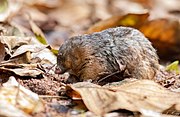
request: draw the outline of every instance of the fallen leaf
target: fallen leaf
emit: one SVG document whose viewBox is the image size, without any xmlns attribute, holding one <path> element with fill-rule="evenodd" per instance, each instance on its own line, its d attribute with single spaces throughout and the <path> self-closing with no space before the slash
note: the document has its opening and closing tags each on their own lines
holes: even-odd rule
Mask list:
<svg viewBox="0 0 180 117">
<path fill-rule="evenodd" d="M 0 88 L 0 98 L 1 102 L 7 103 L 7 104 L 15 107 L 16 109 L 21 110 L 28 114 L 30 114 L 44 110 L 44 106 L 42 102 L 39 98 L 38 95 L 27 89 L 22 86 L 16 81 L 14 77 L 10 77 L 8 81 L 2 85 L 4 86 Z M 0 108 L 4 110 L 9 110 L 7 106 L 7 108 Z M 14 115 L 12 112 L 13 117 L 14 116 L 19 113 L 17 113 L 15 111 Z"/>
<path fill-rule="evenodd" d="M 8 64 L 1 65 L 0 70 L 1 74 L 5 73 L 5 74 L 9 73 L 7 74 L 15 74 L 21 76 L 27 76 L 36 77 L 43 73 L 44 72 L 37 68 L 38 65 L 36 64 L 16 64 L 6 63 Z"/>
<path fill-rule="evenodd" d="M 0 103 L 0 109 L 1 107 L 0 112 L 0 116 L 5 117 L 32 117 L 21 110 L 10 104 L 3 101 L 0 101 L 1 105 Z"/>
<path fill-rule="evenodd" d="M 167 66 L 166 67 L 166 71 L 170 71 L 173 72 L 174 71 L 177 75 L 179 72 L 179 68 L 178 64 L 179 66 L 179 61 L 174 61 L 174 62 Z"/>
<path fill-rule="evenodd" d="M 0 3 L 0 22 L 5 21 L 12 16 L 17 13 L 18 13 L 18 12 L 20 9 L 22 4 L 19 4 L 21 3 L 16 1 L 16 0 L 11 1 L 13 0 L 1 0 Z"/>
<path fill-rule="evenodd" d="M 0 62 L 4 60 L 5 54 L 5 48 L 4 43 L 3 45 L 0 41 Z"/>
<path fill-rule="evenodd" d="M 57 58 L 52 52 L 52 51 L 47 48 L 46 48 L 41 51 L 36 53 L 32 53 L 32 58 L 40 58 L 42 60 L 46 60 L 50 62 L 52 66 L 53 63 L 53 65 L 57 63 Z"/>
<path fill-rule="evenodd" d="M 24 1 L 25 3 L 34 7 L 41 7 L 39 8 L 45 7 L 46 9 L 49 8 L 55 8 L 59 6 L 61 4 L 62 4 L 63 1 L 56 0 L 52 1 L 44 0 L 30 0 L 28 1 Z"/>
<path fill-rule="evenodd" d="M 70 87 L 81 95 L 83 101 L 88 109 L 98 115 L 102 115 L 113 110 L 124 109 L 135 112 L 141 112 L 143 108 L 143 110 L 148 110 L 153 111 L 158 113 L 162 113 L 163 111 L 167 110 L 173 106 L 176 108 L 172 111 L 178 111 L 176 112 L 180 113 L 180 100 L 179 102 L 180 94 L 178 93 L 172 92 L 166 89 L 153 81 L 149 80 L 136 80 L 138 81 L 134 81 L 126 83 L 125 83 L 119 86 L 107 87 L 101 87 L 97 85 L 90 83 L 82 82 L 74 84 L 73 83 Z"/>
<path fill-rule="evenodd" d="M 101 21 L 90 27 L 87 32 L 88 34 L 90 33 L 102 31 L 102 30 L 114 27 L 121 26 L 127 26 L 137 28 L 145 22 L 146 22 L 149 15 L 148 13 L 140 14 L 134 14 L 128 13 L 130 14 L 119 16 L 114 16 L 106 20 Z"/>
<path fill-rule="evenodd" d="M 20 76 L 27 76 L 36 77 L 41 74 L 42 74 L 42 71 L 36 68 L 32 69 L 26 68 L 18 68 L 14 69 L 9 69 L 7 70 L 12 71 L 16 74 Z"/>
<path fill-rule="evenodd" d="M 15 57 L 11 57 L 9 60 L 1 62 L 1 66 L 3 64 L 8 64 L 6 63 L 10 64 L 8 63 L 21 64 L 27 64 L 31 62 L 32 57 L 31 56 L 31 52 L 29 51 L 26 52 L 21 54 Z"/>
<path fill-rule="evenodd" d="M 14 49 L 14 48 L 22 45 L 26 45 L 30 43 L 32 40 L 32 38 L 30 37 L 25 37 L 11 36 L 0 36 L 0 42 L 4 44 L 5 46 L 6 53 L 10 55 L 11 57 Z"/>
<path fill-rule="evenodd" d="M 57 56 L 58 54 L 58 50 L 52 48 L 51 51 L 53 54 Z"/>
<path fill-rule="evenodd" d="M 160 57 L 164 59 L 178 59 L 174 57 L 177 56 L 179 56 L 180 48 L 179 49 L 180 42 L 179 44 L 180 38 L 179 31 L 180 33 L 179 26 L 180 26 L 179 22 L 175 20 L 165 19 L 154 19 L 156 20 L 152 20 L 145 23 L 140 27 L 139 28 L 140 31 L 152 42 L 154 46 L 158 51 Z M 172 55 L 169 55 L 170 54 Z"/>
<path fill-rule="evenodd" d="M 57 8 L 59 9 L 55 9 L 52 13 L 51 11 L 49 15 L 50 16 L 54 19 L 60 23 L 64 26 L 71 26 L 78 23 L 82 23 L 85 20 L 90 17 L 91 16 L 89 16 L 91 12 L 90 9 L 89 5 L 85 3 L 87 2 L 84 1 L 74 0 L 72 1 L 62 1 L 65 3 L 61 6 Z M 73 15 L 73 19 L 72 17 Z"/>
<path fill-rule="evenodd" d="M 6 22 L 0 22 L 0 28 L 1 32 L 0 35 L 3 36 L 22 36 L 23 38 L 24 34 L 18 27 L 17 29 L 17 27 L 10 24 Z"/>
<path fill-rule="evenodd" d="M 36 25 L 32 19 L 29 19 L 29 23 L 33 32 L 38 40 L 40 42 L 45 45 L 47 45 L 47 42 L 44 34 L 40 28 Z"/>
<path fill-rule="evenodd" d="M 36 44 L 32 45 L 23 45 L 16 49 L 16 50 L 11 57 L 12 58 L 13 58 L 20 55 L 29 51 L 30 52 L 36 53 L 40 52 L 46 48 L 50 46 L 46 45 L 43 45 Z"/>
<path fill-rule="evenodd" d="M 8 1 L 6 0 L 1 0 L 0 3 L 0 13 L 2 13 L 6 11 L 8 7 Z"/>
</svg>

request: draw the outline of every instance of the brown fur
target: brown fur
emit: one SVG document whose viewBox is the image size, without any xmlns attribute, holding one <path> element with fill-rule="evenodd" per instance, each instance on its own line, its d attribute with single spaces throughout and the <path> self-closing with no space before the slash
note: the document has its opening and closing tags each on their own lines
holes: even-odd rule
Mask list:
<svg viewBox="0 0 180 117">
<path fill-rule="evenodd" d="M 90 80 L 88 79 L 95 80 L 100 79 L 108 75 L 118 71 L 121 73 L 121 77 L 126 76 L 133 77 L 139 79 L 153 79 L 156 73 L 159 68 L 158 58 L 155 50 L 152 46 L 150 42 L 137 30 L 131 28 L 123 27 L 119 27 L 117 28 L 113 28 L 105 30 L 104 31 L 88 35 L 77 36 L 70 39 L 66 42 L 60 47 L 59 52 L 57 59 L 57 69 L 59 69 L 62 71 L 60 73 L 68 72 L 76 77 L 80 80 Z"/>
</svg>

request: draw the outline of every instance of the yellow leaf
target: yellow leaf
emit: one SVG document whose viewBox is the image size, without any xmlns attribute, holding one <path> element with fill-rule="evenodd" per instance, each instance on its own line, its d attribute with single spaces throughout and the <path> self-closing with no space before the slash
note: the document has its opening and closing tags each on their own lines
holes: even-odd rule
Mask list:
<svg viewBox="0 0 180 117">
<path fill-rule="evenodd" d="M 179 69 L 178 64 L 179 66 L 179 61 L 174 61 L 174 62 L 167 66 L 166 69 L 168 71 L 173 71 L 178 74 L 179 74 Z"/>
<path fill-rule="evenodd" d="M 45 45 L 47 45 L 47 42 L 45 36 L 40 28 L 30 19 L 29 22 L 30 25 L 32 30 L 36 37 L 38 41 Z"/>
<path fill-rule="evenodd" d="M 6 0 L 0 0 L 0 13 L 2 13 L 6 11 L 8 7 L 8 1 Z"/>
<path fill-rule="evenodd" d="M 114 27 L 120 26 L 124 26 L 137 28 L 145 22 L 147 21 L 149 14 L 149 13 L 140 14 L 136 14 L 128 13 L 130 14 L 122 15 L 112 16 L 112 17 L 106 20 L 101 21 L 90 27 L 86 33 L 90 34 L 90 33 L 102 31 L 102 30 Z"/>
<path fill-rule="evenodd" d="M 54 55 L 58 55 L 58 50 L 51 48 L 51 51 Z"/>
</svg>

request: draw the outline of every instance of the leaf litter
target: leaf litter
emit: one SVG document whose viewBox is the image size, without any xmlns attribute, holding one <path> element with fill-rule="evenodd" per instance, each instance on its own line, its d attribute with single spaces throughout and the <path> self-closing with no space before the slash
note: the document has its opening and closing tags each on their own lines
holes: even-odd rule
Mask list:
<svg viewBox="0 0 180 117">
<path fill-rule="evenodd" d="M 169 65 L 166 72 L 165 68 L 161 69 L 155 81 L 143 80 L 127 80 L 102 86 L 86 82 L 82 82 L 68 85 L 64 83 L 69 76 L 68 74 L 58 75 L 54 73 L 54 68 L 56 61 L 57 48 L 66 40 L 71 36 L 85 33 L 91 29 L 90 33 L 111 27 L 122 26 L 128 26 L 136 28 L 142 31 L 152 42 L 158 50 L 160 57 L 164 59 L 177 59 L 179 51 L 178 41 L 179 39 L 179 28 L 178 15 L 171 14 L 178 10 L 178 1 L 174 0 L 174 4 L 170 4 L 161 0 L 154 0 L 145 2 L 137 0 L 132 0 L 122 1 L 116 0 L 112 1 L 108 0 L 83 2 L 79 0 L 65 1 L 56 1 L 51 2 L 38 0 L 26 1 L 18 1 L 3 0 L 2 9 L 0 12 L 0 62 L 0 104 L 0 115 L 9 117 L 14 116 L 30 117 L 31 116 L 87 116 L 121 116 L 125 117 L 140 116 L 147 116 L 172 117 L 180 115 L 179 95 L 180 89 L 180 77 L 178 73 L 177 65 Z M 27 18 L 27 14 L 30 14 L 31 20 Z M 131 4 L 131 8 L 127 8 L 127 4 Z M 161 14 L 159 17 L 156 13 Z M 51 47 L 47 44 L 50 42 Z M 171 57 L 169 53 L 173 53 Z M 72 9 L 67 10 L 68 7 Z M 99 20 L 100 22 L 96 24 Z"/>
<path fill-rule="evenodd" d="M 71 88 L 77 92 L 78 92 L 82 99 L 88 109 L 98 115 L 103 115 L 108 112 L 115 110 L 121 109 L 125 109 L 130 111 L 139 112 L 143 114 L 142 110 L 150 110 L 154 112 L 157 112 L 162 113 L 166 110 L 170 109 L 173 106 L 175 106 L 173 111 L 176 111 L 179 115 L 180 109 L 180 101 L 178 100 L 180 96 L 180 94 L 169 91 L 155 82 L 148 80 L 136 80 L 138 81 L 134 81 L 128 82 L 119 86 L 110 86 L 106 87 L 106 86 L 101 87 L 91 83 L 83 83 L 85 82 L 70 85 Z"/>
</svg>

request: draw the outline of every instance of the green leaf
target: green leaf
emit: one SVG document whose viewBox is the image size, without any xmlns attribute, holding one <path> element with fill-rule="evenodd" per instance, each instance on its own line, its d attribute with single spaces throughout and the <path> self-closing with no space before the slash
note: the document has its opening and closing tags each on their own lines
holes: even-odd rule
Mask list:
<svg viewBox="0 0 180 117">
<path fill-rule="evenodd" d="M 6 11 L 8 7 L 8 1 L 6 0 L 0 0 L 0 13 L 2 13 Z"/>
<path fill-rule="evenodd" d="M 29 19 L 29 23 L 33 32 L 35 35 L 38 41 L 43 44 L 46 45 L 48 44 L 46 40 L 45 36 L 41 29 L 35 24 L 33 20 Z"/>
<path fill-rule="evenodd" d="M 51 52 L 55 55 L 57 56 L 58 54 L 58 50 L 51 48 Z"/>
<path fill-rule="evenodd" d="M 166 71 L 173 71 L 178 74 L 180 73 L 178 65 L 179 65 L 179 61 L 174 61 L 174 62 L 170 64 L 166 67 Z"/>
<path fill-rule="evenodd" d="M 45 38 L 41 35 L 35 33 L 36 39 L 41 43 L 45 45 L 47 45 L 47 42 Z"/>
</svg>

